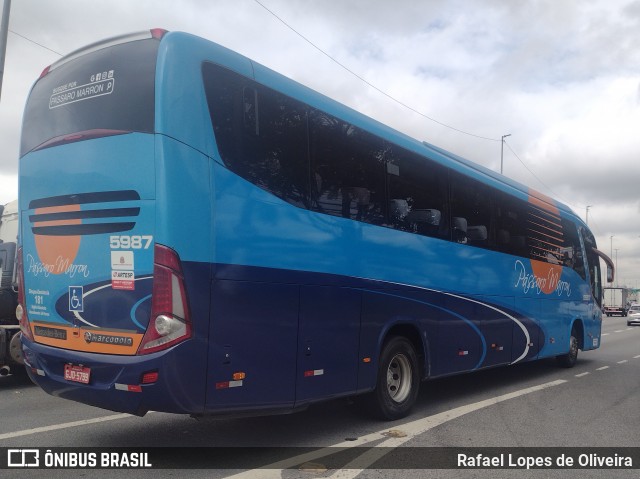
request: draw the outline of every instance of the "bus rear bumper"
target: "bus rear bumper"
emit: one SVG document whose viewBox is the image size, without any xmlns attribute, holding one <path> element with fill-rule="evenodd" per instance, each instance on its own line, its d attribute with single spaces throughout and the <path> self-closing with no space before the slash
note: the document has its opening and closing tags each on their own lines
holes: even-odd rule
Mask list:
<svg viewBox="0 0 640 479">
<path fill-rule="evenodd" d="M 157 411 L 182 414 L 202 414 L 204 405 L 204 373 L 195 370 L 183 371 L 176 367 L 177 364 L 203 364 L 194 359 L 193 341 L 188 341 L 168 350 L 146 356 L 121 356 L 79 352 L 63 350 L 32 342 L 23 337 L 23 349 L 26 369 L 31 379 L 47 393 L 59 397 L 117 412 L 143 416 L 149 411 Z M 69 380 L 64 377 L 65 363 L 89 369 L 89 384 Z"/>
</svg>

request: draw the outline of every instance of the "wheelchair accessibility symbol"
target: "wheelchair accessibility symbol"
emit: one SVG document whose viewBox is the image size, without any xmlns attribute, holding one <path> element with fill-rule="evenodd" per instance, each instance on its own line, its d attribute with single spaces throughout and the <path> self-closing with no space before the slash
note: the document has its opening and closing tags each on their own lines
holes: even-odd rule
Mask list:
<svg viewBox="0 0 640 479">
<path fill-rule="evenodd" d="M 83 312 L 83 286 L 69 286 L 69 311 L 76 312 Z"/>
</svg>

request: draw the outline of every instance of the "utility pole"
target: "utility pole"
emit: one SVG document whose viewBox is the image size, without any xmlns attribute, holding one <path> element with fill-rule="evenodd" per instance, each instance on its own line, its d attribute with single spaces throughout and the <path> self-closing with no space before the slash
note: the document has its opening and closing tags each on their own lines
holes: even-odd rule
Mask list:
<svg viewBox="0 0 640 479">
<path fill-rule="evenodd" d="M 2 11 L 2 18 L 0 24 L 0 96 L 1 98 L 2 85 L 4 73 L 5 54 L 6 50 L 7 43 L 7 39 L 9 27 L 9 17 L 11 2 L 11 0 L 4 0 L 4 3 Z"/>
<path fill-rule="evenodd" d="M 590 205 L 586 206 L 586 223 L 588 226 L 589 218 L 589 210 L 592 206 L 593 205 Z"/>
<path fill-rule="evenodd" d="M 614 235 L 611 235 L 610 238 L 610 257 L 613 261 L 614 256 L 613 255 L 613 241 Z M 618 273 L 617 268 L 617 264 L 615 273 L 616 279 L 617 280 Z M 613 287 L 613 284 L 612 285 Z"/>
<path fill-rule="evenodd" d="M 506 134 L 508 135 L 503 135 L 501 138 L 501 162 L 500 173 L 503 174 L 503 156 L 504 144 L 505 138 L 511 136 L 511 134 Z"/>
<path fill-rule="evenodd" d="M 613 258 L 613 241 L 614 235 L 611 235 L 610 238 L 610 244 L 611 242 L 610 249 L 610 258 L 614 259 Z"/>
</svg>

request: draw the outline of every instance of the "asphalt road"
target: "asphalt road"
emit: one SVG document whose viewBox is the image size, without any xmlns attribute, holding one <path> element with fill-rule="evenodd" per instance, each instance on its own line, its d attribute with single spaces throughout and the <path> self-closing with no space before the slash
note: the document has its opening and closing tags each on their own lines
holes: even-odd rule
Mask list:
<svg viewBox="0 0 640 479">
<path fill-rule="evenodd" d="M 409 418 L 392 423 L 373 420 L 362 414 L 357 402 L 342 400 L 322 404 L 297 414 L 256 418 L 196 420 L 186 417 L 152 412 L 143 418 L 113 413 L 49 396 L 32 384 L 25 374 L 0 378 L 0 448 L 39 448 L 124 447 L 140 450 L 147 447 L 164 447 L 168 458 L 180 447 L 183 462 L 205 456 L 209 464 L 271 465 L 268 469 L 254 470 L 237 469 L 139 470 L 2 470 L 0 477 L 45 477 L 49 479 L 77 477 L 185 477 L 312 478 L 316 477 L 367 478 L 392 477 L 402 478 L 511 477 L 640 477 L 640 459 L 634 458 L 634 469 L 562 469 L 514 470 L 509 468 L 480 470 L 471 464 L 462 469 L 426 469 L 446 456 L 482 449 L 483 454 L 514 461 L 543 460 L 568 449 L 574 460 L 586 460 L 594 447 L 607 447 L 606 454 L 626 458 L 630 447 L 640 447 L 640 394 L 640 327 L 627 327 L 625 318 L 604 318 L 602 348 L 580 354 L 578 364 L 572 369 L 559 368 L 551 359 L 423 383 L 417 408 Z"/>
</svg>

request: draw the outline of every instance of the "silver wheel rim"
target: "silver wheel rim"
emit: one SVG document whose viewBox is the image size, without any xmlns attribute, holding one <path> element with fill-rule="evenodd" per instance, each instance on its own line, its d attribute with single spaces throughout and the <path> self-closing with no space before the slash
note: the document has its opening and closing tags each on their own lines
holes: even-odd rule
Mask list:
<svg viewBox="0 0 640 479">
<path fill-rule="evenodd" d="M 387 371 L 387 390 L 390 398 L 396 403 L 400 403 L 407 399 L 411 391 L 412 386 L 411 385 L 412 371 L 410 362 L 406 356 L 402 354 L 396 354 L 390 362 Z"/>
</svg>

